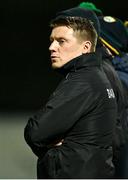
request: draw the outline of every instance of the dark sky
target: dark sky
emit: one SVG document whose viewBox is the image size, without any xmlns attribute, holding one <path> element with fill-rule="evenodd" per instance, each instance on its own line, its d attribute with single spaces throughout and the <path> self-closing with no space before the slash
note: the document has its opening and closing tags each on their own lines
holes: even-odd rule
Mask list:
<svg viewBox="0 0 128 180">
<path fill-rule="evenodd" d="M 53 18 L 56 12 L 59 11 L 76 6 L 82 1 L 78 0 L 15 0 L 1 0 L 0 3 L 0 69 L 0 108 L 3 109 L 21 108 L 22 109 L 34 109 L 38 108 L 45 103 L 50 94 L 55 88 L 57 84 L 62 77 L 55 72 L 51 70 L 50 65 L 49 54 L 48 50 L 49 42 L 49 22 L 51 18 Z M 125 0 L 122 4 L 113 0 L 109 1 L 104 0 L 100 1 L 92 0 L 91 2 L 95 3 L 96 6 L 103 11 L 104 15 L 112 15 L 119 18 L 123 20 L 127 19 L 127 6 Z"/>
</svg>

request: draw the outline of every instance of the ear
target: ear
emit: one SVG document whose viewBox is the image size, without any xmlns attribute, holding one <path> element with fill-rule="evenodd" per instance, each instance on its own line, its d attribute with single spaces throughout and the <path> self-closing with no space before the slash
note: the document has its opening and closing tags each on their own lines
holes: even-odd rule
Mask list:
<svg viewBox="0 0 128 180">
<path fill-rule="evenodd" d="M 91 48 L 92 44 L 90 41 L 85 41 L 83 44 L 83 53 L 82 51 L 83 54 L 91 52 Z"/>
</svg>

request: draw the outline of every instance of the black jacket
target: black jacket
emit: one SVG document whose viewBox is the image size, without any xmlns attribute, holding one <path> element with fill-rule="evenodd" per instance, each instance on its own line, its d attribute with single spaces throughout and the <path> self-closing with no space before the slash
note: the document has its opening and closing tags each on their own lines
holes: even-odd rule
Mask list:
<svg viewBox="0 0 128 180">
<path fill-rule="evenodd" d="M 100 46 L 98 49 L 98 53 L 99 51 L 102 55 L 102 59 L 103 69 L 109 80 L 111 84 L 115 94 L 117 103 L 118 111 L 116 123 L 116 130 L 113 139 L 113 161 L 115 168 L 115 178 L 121 178 L 122 167 L 123 168 L 123 170 L 126 165 L 123 164 L 127 163 L 123 160 L 122 159 L 122 154 L 121 156 L 122 150 L 127 142 L 125 137 L 126 131 L 128 126 L 126 124 L 124 128 L 124 125 L 127 120 L 127 102 L 126 104 L 127 97 L 125 93 L 123 85 L 119 77 L 117 72 L 114 68 L 112 64 L 113 58 L 111 55 L 109 55 L 105 48 L 106 47 Z M 123 162 L 125 163 L 120 163 Z"/>
<path fill-rule="evenodd" d="M 117 114 L 117 110 L 115 96 L 110 84 L 101 68 L 100 59 L 94 52 L 89 54 L 82 55 L 67 63 L 61 70 L 64 74 L 64 78 L 50 97 L 45 107 L 37 114 L 34 117 L 30 118 L 25 128 L 25 139 L 28 144 L 36 155 L 38 156 L 37 173 L 38 178 L 74 178 L 112 178 L 114 169 L 112 162 L 112 141 L 116 118 Z M 52 145 L 61 139 L 65 139 L 61 146 L 56 147 Z"/>
</svg>

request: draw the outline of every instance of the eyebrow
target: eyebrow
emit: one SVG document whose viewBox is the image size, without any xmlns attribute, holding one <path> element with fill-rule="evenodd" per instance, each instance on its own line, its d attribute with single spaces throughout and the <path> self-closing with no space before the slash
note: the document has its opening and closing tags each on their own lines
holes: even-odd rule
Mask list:
<svg viewBox="0 0 128 180">
<path fill-rule="evenodd" d="M 66 38 L 62 37 L 63 36 L 57 37 L 55 37 L 55 38 L 51 36 L 50 35 L 50 40 L 55 40 L 53 39 L 59 40 L 63 39 L 66 40 Z"/>
</svg>

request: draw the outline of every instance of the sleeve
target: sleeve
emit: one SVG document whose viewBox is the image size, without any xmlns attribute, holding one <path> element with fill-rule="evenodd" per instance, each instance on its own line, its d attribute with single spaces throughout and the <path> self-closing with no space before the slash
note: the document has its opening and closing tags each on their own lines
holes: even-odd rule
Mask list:
<svg viewBox="0 0 128 180">
<path fill-rule="evenodd" d="M 72 127 L 75 123 L 81 117 L 83 112 L 87 111 L 92 102 L 92 94 L 87 92 L 87 88 L 83 88 L 83 83 L 78 83 L 72 82 L 68 82 L 63 85 L 58 87 L 60 89 L 53 93 L 54 94 L 51 99 L 50 99 L 42 110 L 32 118 L 30 118 L 25 128 L 24 134 L 25 138 L 26 141 L 31 148 L 35 154 L 39 156 L 40 152 L 47 151 L 49 145 L 53 143 L 58 141 L 66 136 L 67 133 Z"/>
</svg>

